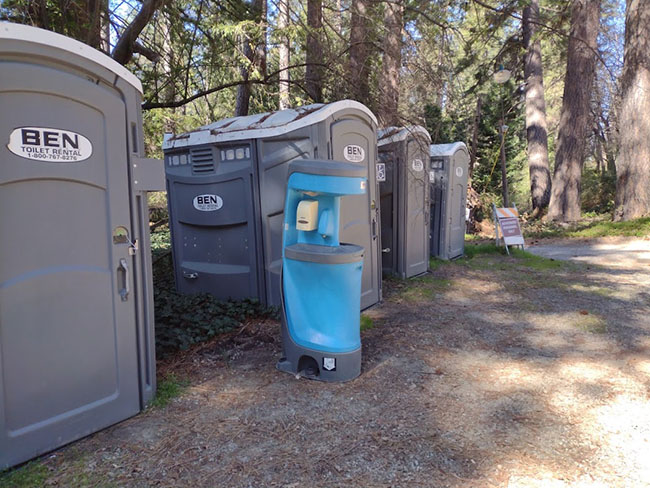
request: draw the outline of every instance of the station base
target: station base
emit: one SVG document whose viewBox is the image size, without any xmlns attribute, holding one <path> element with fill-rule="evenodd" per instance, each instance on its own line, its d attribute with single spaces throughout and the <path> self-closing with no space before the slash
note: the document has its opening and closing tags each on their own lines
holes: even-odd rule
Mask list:
<svg viewBox="0 0 650 488">
<path fill-rule="evenodd" d="M 305 348 L 296 344 L 287 334 L 284 338 L 284 357 L 279 360 L 276 366 L 278 370 L 310 379 L 328 382 L 343 382 L 351 380 L 359 376 L 361 371 L 361 348 L 350 352 L 342 353 L 331 353 Z"/>
</svg>

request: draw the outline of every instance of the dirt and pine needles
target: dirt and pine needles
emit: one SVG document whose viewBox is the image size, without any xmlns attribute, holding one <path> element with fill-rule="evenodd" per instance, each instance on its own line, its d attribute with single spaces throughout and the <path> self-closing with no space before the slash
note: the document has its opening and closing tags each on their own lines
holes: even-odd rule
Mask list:
<svg viewBox="0 0 650 488">
<path fill-rule="evenodd" d="M 418 279 L 385 281 L 383 303 L 364 314 L 362 376 L 345 384 L 328 384 L 296 378 L 273 368 L 281 352 L 279 325 L 275 320 L 250 321 L 244 326 L 160 363 L 159 377 L 183 380 L 179 394 L 138 416 L 46 456 L 22 469 L 35 472 L 36 486 L 197 487 L 622 487 L 650 487 L 650 269 L 615 269 L 556 261 L 520 254 L 509 258 L 487 248 L 455 263 L 434 262 L 433 271 Z M 20 470 L 2 474 L 0 486 L 7 486 Z"/>
</svg>

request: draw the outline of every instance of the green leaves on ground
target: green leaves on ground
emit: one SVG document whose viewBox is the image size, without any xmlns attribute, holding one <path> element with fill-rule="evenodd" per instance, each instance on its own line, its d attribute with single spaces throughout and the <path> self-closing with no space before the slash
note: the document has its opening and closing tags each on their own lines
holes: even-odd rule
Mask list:
<svg viewBox="0 0 650 488">
<path fill-rule="evenodd" d="M 168 230 L 152 233 L 152 251 L 154 258 L 153 274 L 154 278 L 154 292 L 156 351 L 158 357 L 163 357 L 177 350 L 184 350 L 196 344 L 210 339 L 221 333 L 235 329 L 247 320 L 254 318 L 277 318 L 277 310 L 263 306 L 257 299 L 248 299 L 240 301 L 220 301 L 207 294 L 184 295 L 176 292 L 174 281 Z"/>
<path fill-rule="evenodd" d="M 179 396 L 189 384 L 189 381 L 185 379 L 179 379 L 176 375 L 172 373 L 157 381 L 156 395 L 154 399 L 151 403 L 151 407 L 164 407 L 173 399 Z"/>
<path fill-rule="evenodd" d="M 622 237 L 643 237 L 650 236 L 650 217 L 641 218 L 623 222 L 613 222 L 610 215 L 605 214 L 591 217 L 587 215 L 585 220 L 573 225 L 566 227 L 561 226 L 551 222 L 533 222 L 524 225 L 524 233 L 526 237 L 533 238 L 544 238 L 548 237 L 565 238 L 595 238 L 611 236 Z"/>
</svg>

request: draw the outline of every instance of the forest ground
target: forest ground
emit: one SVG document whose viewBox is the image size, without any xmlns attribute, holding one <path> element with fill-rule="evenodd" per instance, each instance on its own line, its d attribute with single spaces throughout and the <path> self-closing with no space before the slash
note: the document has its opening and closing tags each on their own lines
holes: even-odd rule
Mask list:
<svg viewBox="0 0 650 488">
<path fill-rule="evenodd" d="M 468 247 L 469 257 L 450 263 L 433 262 L 433 270 L 423 277 L 406 281 L 391 279 L 384 283 L 384 303 L 364 313 L 362 376 L 343 385 L 314 382 L 276 371 L 274 365 L 281 351 L 277 321 L 251 322 L 240 329 L 159 364 L 159 375 L 185 385 L 178 396 L 159 406 L 0 477 L 0 486 L 118 486 L 300 487 L 637 487 L 650 486 L 650 267 L 647 263 L 607 265 L 553 260 L 520 253 L 510 258 L 485 245 Z"/>
</svg>

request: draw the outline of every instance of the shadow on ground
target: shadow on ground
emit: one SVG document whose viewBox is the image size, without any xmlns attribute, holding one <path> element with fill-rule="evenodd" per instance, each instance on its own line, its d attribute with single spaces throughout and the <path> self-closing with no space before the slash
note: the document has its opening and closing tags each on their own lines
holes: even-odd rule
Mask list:
<svg viewBox="0 0 650 488">
<path fill-rule="evenodd" d="M 521 260 L 498 255 L 484 255 L 441 266 L 424 277 L 409 281 L 387 280 L 384 303 L 367 313 L 374 326 L 363 333 L 364 355 L 363 372 L 360 378 L 345 384 L 325 384 L 292 377 L 273 369 L 280 352 L 278 323 L 270 321 L 254 324 L 161 365 L 162 374 L 171 372 L 189 379 L 190 385 L 164 408 L 156 408 L 39 460 L 50 486 L 93 486 L 336 487 L 341 486 L 398 487 L 606 487 L 650 486 L 650 395 L 650 303 L 645 275 L 633 270 L 560 263 L 535 269 Z"/>
</svg>

